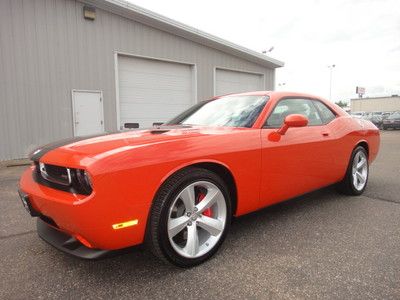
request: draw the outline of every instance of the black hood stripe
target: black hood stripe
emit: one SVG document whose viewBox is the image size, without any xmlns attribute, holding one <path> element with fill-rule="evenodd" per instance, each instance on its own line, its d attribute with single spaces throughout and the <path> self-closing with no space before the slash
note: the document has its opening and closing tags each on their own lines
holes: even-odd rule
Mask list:
<svg viewBox="0 0 400 300">
<path fill-rule="evenodd" d="M 69 138 L 50 143 L 38 148 L 29 154 L 29 158 L 33 161 L 37 161 L 49 152 L 57 148 L 70 144 L 80 141 L 92 138 L 109 135 L 118 133 L 122 132 L 108 132 L 106 133 L 77 137 Z M 141 128 L 130 130 L 128 131 L 142 131 L 149 130 L 153 134 L 161 134 L 173 129 L 190 128 L 194 127 L 191 125 L 180 124 L 176 125 L 164 125 L 146 128 Z"/>
<path fill-rule="evenodd" d="M 104 136 L 116 133 L 116 132 L 112 133 L 105 133 L 94 135 L 85 136 L 69 138 L 47 144 L 33 151 L 29 156 L 29 158 L 33 161 L 39 161 L 44 155 L 53 150 L 60 147 L 80 141 L 88 139 L 97 137 Z"/>
</svg>

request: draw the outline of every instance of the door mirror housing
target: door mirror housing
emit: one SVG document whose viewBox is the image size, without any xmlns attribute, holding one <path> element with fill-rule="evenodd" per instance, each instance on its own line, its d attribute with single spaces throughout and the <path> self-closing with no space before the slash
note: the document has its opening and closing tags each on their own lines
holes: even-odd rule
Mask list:
<svg viewBox="0 0 400 300">
<path fill-rule="evenodd" d="M 292 127 L 304 127 L 308 125 L 308 118 L 303 115 L 299 114 L 291 114 L 285 117 L 283 125 L 278 129 L 277 133 L 281 134 L 279 135 L 284 135 L 289 128 Z"/>
</svg>

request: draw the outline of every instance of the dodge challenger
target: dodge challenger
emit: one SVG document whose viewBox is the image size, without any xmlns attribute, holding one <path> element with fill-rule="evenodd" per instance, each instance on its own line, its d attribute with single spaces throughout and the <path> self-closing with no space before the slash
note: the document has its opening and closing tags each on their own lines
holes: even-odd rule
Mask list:
<svg viewBox="0 0 400 300">
<path fill-rule="evenodd" d="M 335 183 L 339 191 L 349 195 L 360 195 L 366 188 L 370 165 L 377 156 L 380 142 L 379 130 L 369 121 L 353 118 L 340 108 L 329 101 L 308 94 L 263 91 L 222 96 L 198 103 L 165 124 L 156 127 L 88 137 L 79 137 L 43 146 L 31 154 L 32 165 L 21 176 L 19 194 L 24 206 L 32 216 L 37 217 L 37 229 L 40 237 L 58 249 L 81 258 L 96 259 L 137 244 L 146 244 L 157 257 L 181 267 L 188 267 L 200 264 L 215 254 L 228 233 L 232 217 L 240 216 Z"/>
</svg>

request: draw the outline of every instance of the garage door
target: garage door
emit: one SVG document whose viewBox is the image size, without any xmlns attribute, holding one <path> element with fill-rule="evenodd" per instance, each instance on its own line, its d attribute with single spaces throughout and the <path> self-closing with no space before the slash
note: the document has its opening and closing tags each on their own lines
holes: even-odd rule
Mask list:
<svg viewBox="0 0 400 300">
<path fill-rule="evenodd" d="M 119 115 L 120 129 L 123 129 L 125 124 L 130 123 L 138 123 L 140 128 L 147 127 L 151 127 L 154 123 L 167 121 L 195 103 L 194 67 L 190 65 L 140 58 L 124 56 L 118 56 L 119 105 Z"/>
<path fill-rule="evenodd" d="M 236 71 L 221 69 L 216 69 L 215 90 L 215 95 L 222 95 L 231 93 L 235 93 L 253 91 L 262 90 L 265 88 L 264 85 L 263 75 L 251 73 Z"/>
</svg>

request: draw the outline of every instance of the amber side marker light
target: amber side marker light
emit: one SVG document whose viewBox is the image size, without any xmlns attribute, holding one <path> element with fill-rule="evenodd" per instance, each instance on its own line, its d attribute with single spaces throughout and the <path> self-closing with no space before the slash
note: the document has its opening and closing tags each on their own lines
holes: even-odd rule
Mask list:
<svg viewBox="0 0 400 300">
<path fill-rule="evenodd" d="M 133 219 L 135 220 L 132 220 L 125 222 L 111 225 L 113 226 L 111 227 L 115 230 L 124 228 L 137 225 L 138 223 L 138 219 Z"/>
</svg>

